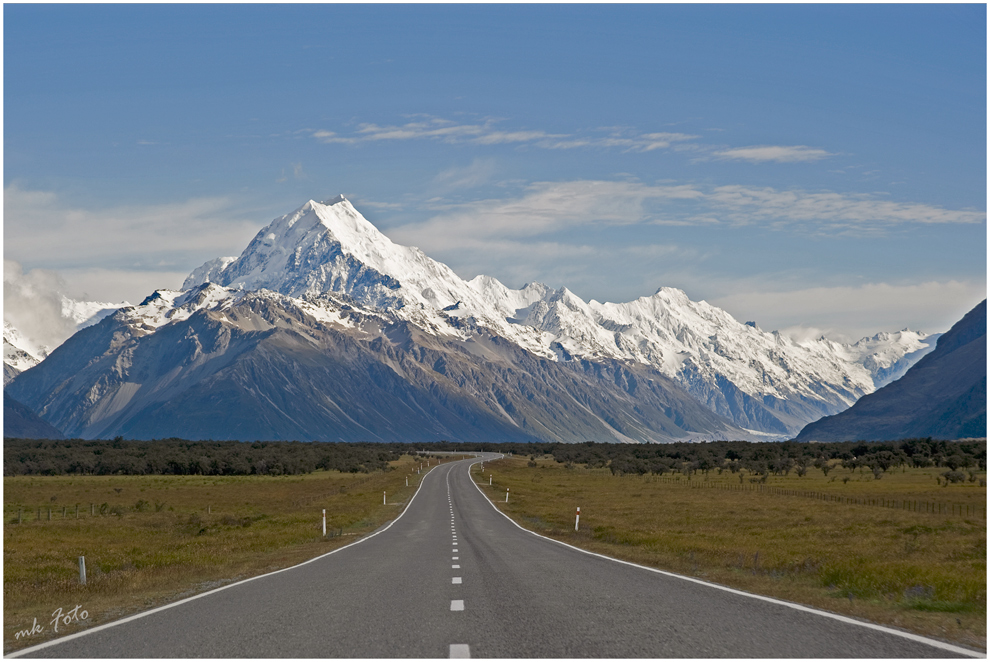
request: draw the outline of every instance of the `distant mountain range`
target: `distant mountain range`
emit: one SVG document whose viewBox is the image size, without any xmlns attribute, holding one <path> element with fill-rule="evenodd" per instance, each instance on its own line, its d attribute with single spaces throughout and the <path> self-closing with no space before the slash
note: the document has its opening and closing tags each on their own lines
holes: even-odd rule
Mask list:
<svg viewBox="0 0 990 662">
<path fill-rule="evenodd" d="M 239 257 L 214 259 L 192 272 L 180 291 L 158 290 L 138 306 L 125 307 L 80 331 L 10 383 L 5 391 L 69 436 L 155 438 L 386 440 L 451 438 L 460 440 L 661 441 L 722 438 L 767 440 L 791 437 L 811 421 L 838 412 L 901 375 L 933 347 L 937 337 L 906 330 L 842 344 L 823 338 L 802 342 L 740 322 L 722 310 L 670 287 L 625 304 L 586 302 L 565 288 L 555 290 L 537 282 L 516 291 L 485 275 L 466 281 L 416 248 L 395 245 L 341 197 L 322 203 L 311 201 L 264 227 Z"/>
<path fill-rule="evenodd" d="M 25 335 L 5 318 L 3 337 L 3 382 L 5 386 L 19 373 L 41 362 L 54 348 Z M 120 304 L 74 300 L 62 295 L 61 300 L 61 316 L 77 331 L 92 325 L 122 307 L 129 305 L 125 302 Z"/>
<path fill-rule="evenodd" d="M 936 348 L 913 366 L 898 380 L 861 399 L 850 408 L 838 414 L 823 418 L 806 426 L 796 439 L 808 441 L 879 440 L 920 437 L 950 439 L 986 436 L 987 371 L 986 304 L 985 299 L 938 339 Z"/>
</svg>

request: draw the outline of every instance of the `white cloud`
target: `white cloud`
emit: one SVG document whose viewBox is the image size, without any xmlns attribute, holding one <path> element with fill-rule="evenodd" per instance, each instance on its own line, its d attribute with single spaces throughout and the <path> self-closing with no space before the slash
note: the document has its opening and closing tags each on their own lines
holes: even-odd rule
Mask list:
<svg viewBox="0 0 990 662">
<path fill-rule="evenodd" d="M 68 279 L 70 270 L 79 270 L 94 274 L 100 269 L 119 270 L 129 273 L 160 273 L 188 272 L 206 260 L 222 255 L 239 253 L 259 229 L 258 219 L 244 220 L 232 200 L 225 198 L 199 198 L 171 204 L 120 206 L 102 209 L 89 209 L 74 205 L 51 192 L 26 190 L 13 183 L 4 189 L 4 256 L 32 266 L 55 267 Z M 107 291 L 121 292 L 121 285 L 109 272 L 103 286 L 91 279 L 90 295 L 98 300 L 120 299 L 120 295 L 108 296 Z M 141 292 L 135 279 L 131 278 L 126 283 L 128 290 L 123 298 L 139 300 L 151 291 Z M 69 279 L 69 287 L 76 289 Z"/>
<path fill-rule="evenodd" d="M 183 270 L 156 268 L 129 269 L 119 268 L 86 267 L 60 269 L 59 274 L 66 281 L 66 294 L 72 298 L 82 300 L 97 300 L 107 302 L 120 302 L 125 301 L 136 305 L 157 289 L 180 289 L 183 282 L 192 269 Z M 194 265 L 199 266 L 204 260 Z"/>
<path fill-rule="evenodd" d="M 756 163 L 760 163 L 769 161 L 786 163 L 816 161 L 833 155 L 825 150 L 803 146 L 754 146 L 735 148 L 714 152 L 715 156 L 722 159 L 735 160 L 744 160 Z"/>
<path fill-rule="evenodd" d="M 952 280 L 907 284 L 873 283 L 856 286 L 817 287 L 785 291 L 760 290 L 744 291 L 708 300 L 743 320 L 756 320 L 764 330 L 780 329 L 795 338 L 817 337 L 823 334 L 836 340 L 851 341 L 882 331 L 895 331 L 907 327 L 913 330 L 933 333 L 946 331 L 968 311 L 986 297 L 986 281 L 961 281 Z"/>
<path fill-rule="evenodd" d="M 425 222 L 399 227 L 390 233 L 398 242 L 422 242 L 425 236 L 431 246 L 448 247 L 479 238 L 511 237 L 517 239 L 586 225 L 629 225 L 650 220 L 646 206 L 661 200 L 692 200 L 702 197 L 702 193 L 688 185 L 648 185 L 632 182 L 590 180 L 566 182 L 539 182 L 529 185 L 521 197 L 513 199 L 484 200 L 471 203 L 447 206 L 443 212 Z"/>
<path fill-rule="evenodd" d="M 5 321 L 10 323 L 26 338 L 42 346 L 52 348 L 60 344 L 74 332 L 75 324 L 69 319 L 62 316 L 61 298 L 66 289 L 65 281 L 52 270 L 34 269 L 25 273 L 19 263 L 13 260 L 4 259 L 3 296 L 3 316 Z"/>
<path fill-rule="evenodd" d="M 700 136 L 666 132 L 637 134 L 628 130 L 612 130 L 605 136 L 594 133 L 579 136 L 559 133 L 551 133 L 541 130 L 504 130 L 496 128 L 497 120 L 487 119 L 479 123 L 459 123 L 440 118 L 426 117 L 405 124 L 383 126 L 367 123 L 359 125 L 356 132 L 346 135 L 324 129 L 309 132 L 317 141 L 328 144 L 355 144 L 382 141 L 415 140 L 437 140 L 453 144 L 495 145 L 500 144 L 526 144 L 545 149 L 573 149 L 583 147 L 622 148 L 626 151 L 643 152 L 669 148 L 675 143 L 693 140 Z"/>
<path fill-rule="evenodd" d="M 819 225 L 824 229 L 854 231 L 881 228 L 904 223 L 936 224 L 941 223 L 972 224 L 985 222 L 987 213 L 978 211 L 952 210 L 925 204 L 883 200 L 864 195 L 796 190 L 782 191 L 767 187 L 761 188 L 731 185 L 716 187 L 706 196 L 717 215 L 730 222 L 745 224 L 769 222 L 778 225 L 798 222 Z"/>
<path fill-rule="evenodd" d="M 403 240 L 422 241 L 422 237 L 442 237 L 443 245 L 453 245 L 463 237 L 517 237 L 531 236 L 587 225 L 629 225 L 641 223 L 671 226 L 731 224 L 768 226 L 780 229 L 791 227 L 822 234 L 848 234 L 881 233 L 895 226 L 907 224 L 973 224 L 986 222 L 986 212 L 948 209 L 920 203 L 897 202 L 866 195 L 750 187 L 734 185 L 705 188 L 689 184 L 645 184 L 633 181 L 577 180 L 566 182 L 538 182 L 528 185 L 518 197 L 483 200 L 462 204 L 439 204 L 434 206 L 438 213 L 427 221 L 397 228 L 396 232 Z M 488 181 L 491 167 L 482 161 L 465 169 L 444 171 L 434 183 L 447 185 L 447 189 L 477 185 Z"/>
</svg>

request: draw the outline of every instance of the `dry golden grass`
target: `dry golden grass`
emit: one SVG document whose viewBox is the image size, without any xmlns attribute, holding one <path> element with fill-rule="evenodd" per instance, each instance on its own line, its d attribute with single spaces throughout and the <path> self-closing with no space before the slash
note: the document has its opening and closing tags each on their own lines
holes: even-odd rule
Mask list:
<svg viewBox="0 0 990 662">
<path fill-rule="evenodd" d="M 25 476 L 4 478 L 4 649 L 6 653 L 81 629 L 78 624 L 60 628 L 57 636 L 49 625 L 53 611 L 81 605 L 88 613 L 87 626 L 105 622 L 231 582 L 302 562 L 355 540 L 396 517 L 423 477 L 415 472 L 421 461 L 407 456 L 393 464 L 393 471 L 371 474 L 345 474 L 323 471 L 301 476 L 69 476 L 51 477 Z M 46 631 L 15 640 L 15 632 L 32 627 L 35 618 Z M 87 585 L 79 585 L 78 556 L 86 556 Z M 328 538 L 322 538 L 321 510 L 327 508 Z M 95 504 L 97 516 L 90 516 L 90 503 Z M 41 521 L 37 520 L 37 508 L 43 507 Z M 23 523 L 18 524 L 18 510 L 23 511 Z M 382 493 L 387 492 L 388 505 L 383 505 Z M 74 517 L 77 502 L 80 506 L 79 518 Z"/>
<path fill-rule="evenodd" d="M 760 493 L 746 475 L 740 483 L 738 474 L 711 472 L 706 482 L 699 474 L 691 477 L 613 476 L 605 469 L 566 468 L 547 457 L 531 468 L 525 458 L 508 458 L 473 470 L 474 478 L 498 506 L 526 528 L 593 551 L 749 591 L 866 619 L 977 648 L 986 647 L 986 489 L 977 481 L 938 487 L 936 469 L 895 469 L 877 480 L 871 474 L 833 468 L 827 477 L 814 468 L 805 477 L 772 475 Z M 771 493 L 766 488 L 890 503 L 908 500 L 961 504 L 963 512 L 979 510 L 980 516 L 940 514 Z M 581 507 L 580 532 L 574 532 L 575 507 Z M 504 504 L 505 488 L 510 490 L 509 504 Z"/>
</svg>

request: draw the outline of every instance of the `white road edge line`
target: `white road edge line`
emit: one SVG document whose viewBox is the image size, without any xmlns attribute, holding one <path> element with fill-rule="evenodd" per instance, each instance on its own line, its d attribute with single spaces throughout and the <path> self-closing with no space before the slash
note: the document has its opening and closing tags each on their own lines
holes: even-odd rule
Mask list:
<svg viewBox="0 0 990 662">
<path fill-rule="evenodd" d="M 450 659 L 470 659 L 470 649 L 468 644 L 450 644 L 449 653 Z"/>
<path fill-rule="evenodd" d="M 589 551 L 531 531 L 523 527 L 497 507 L 484 493 L 470 475 L 470 467 L 484 460 L 478 460 L 468 465 L 468 476 L 470 481 L 493 508 L 497 512 L 521 530 L 538 537 L 582 553 L 667 576 L 695 583 L 742 596 L 759 600 L 851 624 L 897 636 L 958 654 L 976 658 L 987 658 L 986 654 L 937 640 L 873 623 L 820 610 L 800 604 L 747 592 L 694 578 L 630 562 Z"/>
<path fill-rule="evenodd" d="M 403 516 L 413 502 L 425 481 L 425 477 L 438 467 L 433 467 L 424 474 L 419 486 L 403 510 L 397 517 L 382 528 L 365 537 L 359 539 L 349 544 L 295 565 L 268 573 L 256 576 L 230 584 L 143 612 L 136 614 L 82 631 L 7 654 L 4 658 L 11 658 L 30 653 L 138 619 L 246 583 L 301 567 L 319 560 L 348 548 L 364 542 L 386 531 Z"/>
</svg>

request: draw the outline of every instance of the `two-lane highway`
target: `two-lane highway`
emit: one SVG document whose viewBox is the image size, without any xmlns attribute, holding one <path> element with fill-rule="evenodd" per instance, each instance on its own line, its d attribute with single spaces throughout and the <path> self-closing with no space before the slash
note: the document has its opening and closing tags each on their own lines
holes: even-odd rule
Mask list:
<svg viewBox="0 0 990 662">
<path fill-rule="evenodd" d="M 26 655 L 57 657 L 336 657 L 354 658 L 539 657 L 911 657 L 954 657 L 968 653 L 962 649 L 842 619 L 585 553 L 526 532 L 497 511 L 471 480 L 468 467 L 478 459 L 443 464 L 430 471 L 401 517 L 372 536 L 299 566 L 240 583 L 72 637 L 23 651 Z"/>
</svg>

